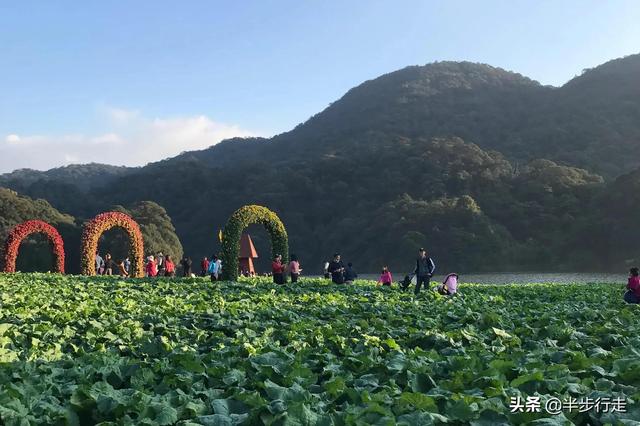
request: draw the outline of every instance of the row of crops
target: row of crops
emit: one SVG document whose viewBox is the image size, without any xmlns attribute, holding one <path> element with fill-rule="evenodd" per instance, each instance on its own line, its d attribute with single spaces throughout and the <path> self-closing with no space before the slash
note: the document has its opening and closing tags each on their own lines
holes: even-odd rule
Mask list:
<svg viewBox="0 0 640 426">
<path fill-rule="evenodd" d="M 0 275 L 0 417 L 3 424 L 202 424 L 206 425 L 265 424 L 315 425 L 542 424 L 636 424 L 640 416 L 640 308 L 621 302 L 622 286 L 606 284 L 574 285 L 462 285 L 463 297 L 447 298 L 431 293 L 418 296 L 364 282 L 353 286 L 335 286 L 320 280 L 308 280 L 297 286 L 276 286 L 266 282 L 214 283 L 196 279 L 169 281 L 120 280 L 109 277 L 82 277 L 36 274 Z M 510 411 L 511 397 L 530 398 L 624 398 L 627 412 L 567 411 L 555 416 L 544 412 Z"/>
</svg>

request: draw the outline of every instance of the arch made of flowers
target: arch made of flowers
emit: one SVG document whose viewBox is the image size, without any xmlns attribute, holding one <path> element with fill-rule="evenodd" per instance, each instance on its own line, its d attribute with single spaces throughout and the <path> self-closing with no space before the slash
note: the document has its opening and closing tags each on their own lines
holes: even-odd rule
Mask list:
<svg viewBox="0 0 640 426">
<path fill-rule="evenodd" d="M 243 230 L 251 224 L 261 224 L 265 227 L 269 234 L 271 239 L 272 253 L 272 258 L 279 254 L 283 257 L 283 262 L 287 262 L 289 255 L 288 236 L 284 225 L 277 215 L 272 211 L 265 207 L 256 205 L 248 205 L 240 208 L 232 214 L 224 228 L 222 238 L 222 279 L 236 282 L 239 274 L 238 270 L 239 264 L 238 258 L 240 241 Z"/>
<path fill-rule="evenodd" d="M 54 257 L 54 266 L 55 272 L 64 274 L 65 255 L 63 239 L 57 230 L 51 225 L 45 222 L 38 220 L 29 220 L 15 226 L 10 232 L 5 242 L 3 257 L 4 272 L 16 272 L 16 263 L 20 246 L 23 240 L 29 236 L 37 233 L 44 234 L 52 245 Z"/>
<path fill-rule="evenodd" d="M 144 277 L 144 243 L 142 234 L 136 221 L 126 214 L 119 212 L 106 212 L 98 215 L 84 224 L 81 245 L 81 270 L 83 275 L 96 275 L 95 256 L 98 250 L 98 242 L 103 233 L 115 227 L 119 227 L 125 230 L 129 237 L 129 255 L 131 259 L 131 269 L 130 276 L 135 277 Z"/>
</svg>

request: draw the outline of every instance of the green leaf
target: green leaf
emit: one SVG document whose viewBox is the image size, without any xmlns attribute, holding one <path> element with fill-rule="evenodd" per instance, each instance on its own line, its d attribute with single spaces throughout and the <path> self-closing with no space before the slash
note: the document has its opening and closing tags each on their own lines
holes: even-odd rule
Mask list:
<svg viewBox="0 0 640 426">
<path fill-rule="evenodd" d="M 166 404 L 152 404 L 151 406 L 155 414 L 154 421 L 161 426 L 174 424 L 178 419 L 177 410 L 165 403 Z"/>
</svg>

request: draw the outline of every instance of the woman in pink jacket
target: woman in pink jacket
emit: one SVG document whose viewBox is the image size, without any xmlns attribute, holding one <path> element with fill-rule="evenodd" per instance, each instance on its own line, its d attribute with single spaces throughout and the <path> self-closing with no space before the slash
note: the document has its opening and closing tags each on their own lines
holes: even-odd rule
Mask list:
<svg viewBox="0 0 640 426">
<path fill-rule="evenodd" d="M 382 284 L 384 286 L 391 286 L 392 282 L 393 282 L 392 275 L 387 266 L 384 266 L 380 277 L 378 281 L 378 284 Z"/>
</svg>

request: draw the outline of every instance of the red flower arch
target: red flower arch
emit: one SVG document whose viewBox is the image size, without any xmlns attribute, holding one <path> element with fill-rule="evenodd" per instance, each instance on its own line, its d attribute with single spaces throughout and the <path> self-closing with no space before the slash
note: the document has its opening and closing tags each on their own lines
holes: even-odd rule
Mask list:
<svg viewBox="0 0 640 426">
<path fill-rule="evenodd" d="M 95 258 L 98 248 L 98 241 L 102 234 L 113 227 L 121 227 L 126 231 L 129 237 L 130 246 L 131 268 L 130 275 L 133 277 L 144 277 L 144 244 L 142 235 L 139 226 L 136 221 L 124 213 L 116 212 L 106 212 L 98 215 L 90 221 L 85 223 L 82 236 L 81 259 L 81 269 L 83 275 L 96 275 Z"/>
<path fill-rule="evenodd" d="M 54 261 L 55 271 L 64 275 L 64 270 L 65 256 L 63 239 L 55 228 L 48 223 L 38 220 L 30 220 L 15 226 L 10 232 L 6 240 L 3 255 L 4 272 L 16 272 L 16 262 L 21 242 L 30 235 L 36 233 L 41 233 L 45 235 L 52 245 L 54 256 Z"/>
</svg>

